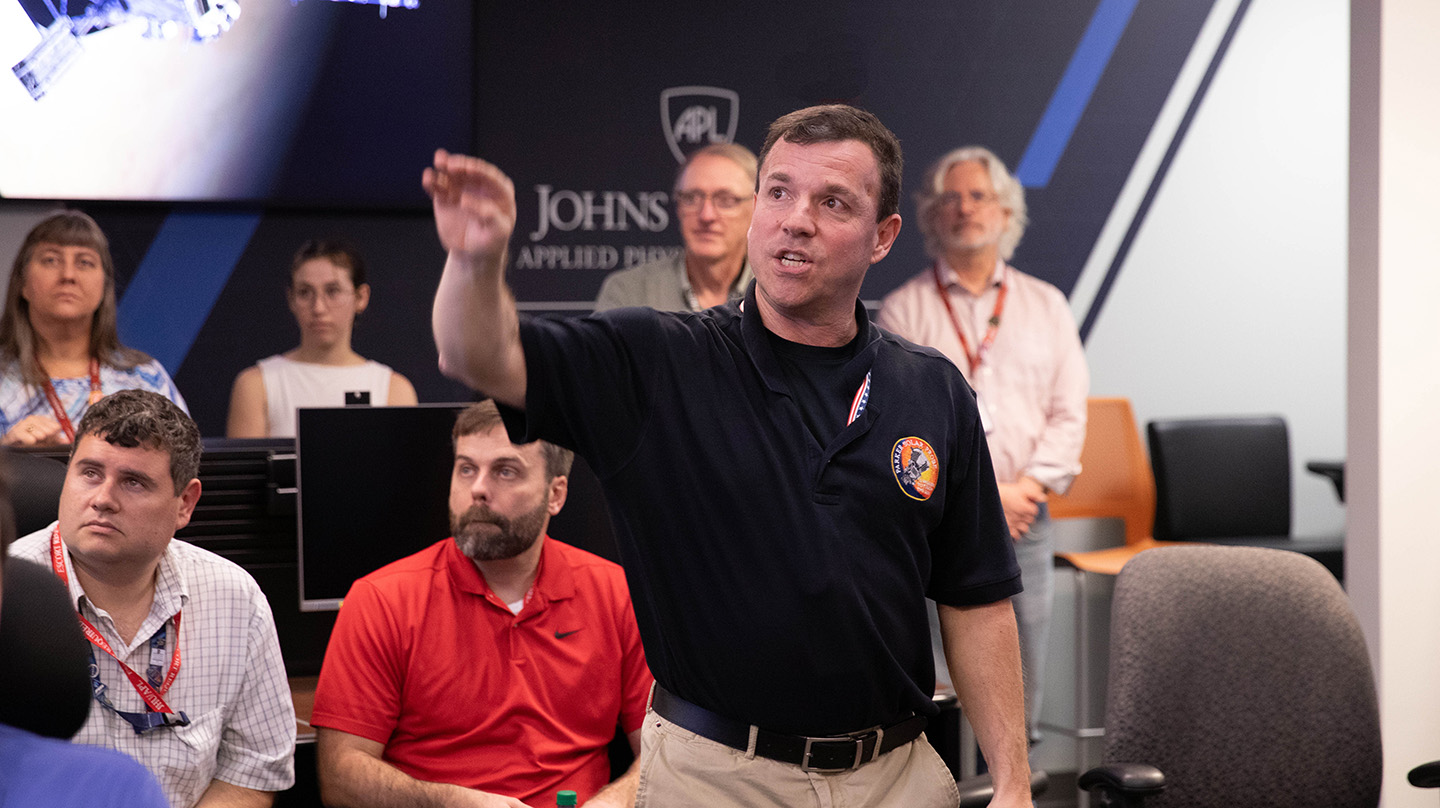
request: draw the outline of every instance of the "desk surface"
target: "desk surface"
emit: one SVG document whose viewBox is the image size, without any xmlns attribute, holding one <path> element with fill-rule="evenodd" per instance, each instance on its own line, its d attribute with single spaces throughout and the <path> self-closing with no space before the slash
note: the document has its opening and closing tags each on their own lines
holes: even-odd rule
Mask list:
<svg viewBox="0 0 1440 808">
<path fill-rule="evenodd" d="M 295 709 L 297 721 L 297 744 L 307 744 L 314 743 L 316 734 L 314 728 L 309 724 L 312 715 L 318 676 L 308 676 L 306 677 L 289 677 L 289 684 Z"/>
</svg>

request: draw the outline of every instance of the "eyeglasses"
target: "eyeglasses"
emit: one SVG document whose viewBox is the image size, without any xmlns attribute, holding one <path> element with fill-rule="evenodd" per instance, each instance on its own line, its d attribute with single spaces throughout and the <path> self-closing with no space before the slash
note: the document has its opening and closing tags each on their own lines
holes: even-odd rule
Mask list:
<svg viewBox="0 0 1440 808">
<path fill-rule="evenodd" d="M 950 191 L 940 194 L 936 199 L 935 204 L 939 207 L 949 209 L 959 207 L 963 201 L 968 201 L 975 206 L 981 206 L 997 202 L 999 197 L 993 192 L 975 190 L 963 193 Z"/>
<path fill-rule="evenodd" d="M 693 190 L 675 192 L 675 200 L 678 208 L 685 210 L 697 210 L 703 208 L 705 202 L 708 198 L 719 211 L 726 212 L 732 211 L 749 198 L 735 195 L 723 190 L 708 194 L 703 191 Z"/>
<path fill-rule="evenodd" d="M 328 286 L 321 291 L 309 286 L 291 290 L 291 296 L 304 306 L 311 306 L 320 298 L 330 307 L 341 303 L 355 294 L 354 288 L 344 288 L 337 286 Z"/>
</svg>

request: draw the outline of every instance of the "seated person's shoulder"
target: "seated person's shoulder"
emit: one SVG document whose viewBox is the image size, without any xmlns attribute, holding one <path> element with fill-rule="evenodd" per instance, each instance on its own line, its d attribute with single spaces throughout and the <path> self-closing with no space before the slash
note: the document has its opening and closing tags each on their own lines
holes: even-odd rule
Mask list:
<svg viewBox="0 0 1440 808">
<path fill-rule="evenodd" d="M 199 596 L 226 594 L 237 594 L 269 604 L 257 582 L 244 567 L 209 550 L 179 539 L 171 539 L 170 550 L 182 568 L 188 584 L 200 586 Z"/>
<path fill-rule="evenodd" d="M 647 277 L 654 274 L 659 263 L 653 262 L 628 267 L 612 271 L 606 275 L 602 283 L 602 290 L 607 286 L 616 289 L 623 289 L 628 285 L 640 283 Z"/>
<path fill-rule="evenodd" d="M 119 752 L 39 736 L 0 723 L 0 746 L 6 766 L 13 773 L 0 779 L 0 805 L 11 806 L 61 804 L 82 804 L 77 800 L 82 797 L 87 805 L 144 808 L 165 808 L 167 801 L 152 774 L 137 761 Z"/>
<path fill-rule="evenodd" d="M 15 558 L 20 558 L 39 562 L 48 560 L 48 544 L 51 527 L 47 527 L 16 539 L 9 545 L 7 556 Z"/>
<path fill-rule="evenodd" d="M 603 311 L 624 307 L 647 306 L 663 309 L 686 309 L 681 294 L 678 276 L 681 264 L 677 258 L 672 256 L 614 271 L 605 277 L 595 303 L 595 311 Z"/>
<path fill-rule="evenodd" d="M 618 564 L 599 555 L 566 542 L 552 537 L 546 540 L 561 553 L 572 567 L 591 568 L 610 574 L 617 572 L 623 574 L 623 568 Z"/>
<path fill-rule="evenodd" d="M 259 364 L 243 369 L 236 377 L 232 386 L 231 397 L 227 419 L 227 438 L 257 438 L 269 436 L 267 391 L 265 385 L 263 368 Z"/>
<path fill-rule="evenodd" d="M 447 564 L 447 554 L 451 552 L 459 552 L 453 549 L 454 540 L 449 537 L 419 551 L 391 562 L 357 579 L 357 583 L 362 582 L 382 592 L 415 581 L 427 581 L 436 576 L 444 574 Z"/>
<path fill-rule="evenodd" d="M 392 406 L 408 406 L 418 404 L 418 395 L 412 383 L 402 374 L 392 368 L 390 374 L 388 397 L 388 403 Z"/>
<path fill-rule="evenodd" d="M 577 586 L 588 586 L 604 589 L 607 593 L 623 595 L 628 601 L 628 591 L 624 570 L 621 565 L 590 552 L 553 538 L 547 538 L 548 546 L 553 547 L 568 565 L 577 579 Z"/>
<path fill-rule="evenodd" d="M 264 372 L 259 364 L 255 364 L 243 369 L 236 375 L 232 388 L 232 397 L 252 397 L 263 403 L 266 395 L 266 389 L 264 379 Z"/>
</svg>

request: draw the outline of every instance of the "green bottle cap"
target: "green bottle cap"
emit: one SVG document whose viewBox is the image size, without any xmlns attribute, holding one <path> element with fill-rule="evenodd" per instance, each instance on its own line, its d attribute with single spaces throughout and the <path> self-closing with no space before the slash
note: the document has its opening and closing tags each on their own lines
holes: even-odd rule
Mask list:
<svg viewBox="0 0 1440 808">
<path fill-rule="evenodd" d="M 557 793 L 556 804 L 557 808 L 564 806 L 576 806 L 578 798 L 577 792 L 573 790 L 562 790 Z"/>
</svg>

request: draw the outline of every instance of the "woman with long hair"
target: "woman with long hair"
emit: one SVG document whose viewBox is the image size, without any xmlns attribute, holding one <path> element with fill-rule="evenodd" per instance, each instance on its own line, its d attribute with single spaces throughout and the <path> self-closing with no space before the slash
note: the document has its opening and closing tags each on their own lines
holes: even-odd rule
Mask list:
<svg viewBox="0 0 1440 808">
<path fill-rule="evenodd" d="M 337 407 L 349 404 L 390 405 L 415 405 L 418 400 L 413 386 L 403 375 L 380 363 L 364 358 L 352 349 L 351 337 L 356 317 L 368 307 L 370 296 L 364 261 L 354 247 L 339 241 L 313 240 L 302 245 L 292 261 L 287 299 L 300 330 L 300 345 L 282 355 L 268 357 L 239 373 L 233 385 L 227 427 L 227 437 L 293 437 L 296 431 L 296 407 Z"/>
<path fill-rule="evenodd" d="M 166 396 L 183 409 L 186 403 L 163 367 L 146 354 L 121 344 L 118 336 L 113 262 L 105 235 L 93 219 L 78 211 L 62 211 L 44 219 L 28 233 L 13 263 L 0 328 L 0 443 L 7 445 L 59 445 L 73 442 L 75 426 L 89 406 L 105 395 L 124 389 L 146 389 Z"/>
</svg>

